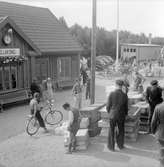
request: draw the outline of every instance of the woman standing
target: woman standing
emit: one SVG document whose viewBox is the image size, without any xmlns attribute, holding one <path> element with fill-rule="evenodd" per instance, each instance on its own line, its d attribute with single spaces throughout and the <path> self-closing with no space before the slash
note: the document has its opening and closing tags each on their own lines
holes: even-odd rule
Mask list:
<svg viewBox="0 0 164 167">
<path fill-rule="evenodd" d="M 48 78 L 47 81 L 47 90 L 48 96 L 48 100 L 52 101 L 54 97 L 54 89 L 51 78 Z"/>
<path fill-rule="evenodd" d="M 77 78 L 75 85 L 74 85 L 72 90 L 75 102 L 75 103 L 74 107 L 78 109 L 82 108 L 81 107 L 82 99 L 82 89 L 81 82 L 81 78 L 79 78 L 78 80 Z"/>
</svg>

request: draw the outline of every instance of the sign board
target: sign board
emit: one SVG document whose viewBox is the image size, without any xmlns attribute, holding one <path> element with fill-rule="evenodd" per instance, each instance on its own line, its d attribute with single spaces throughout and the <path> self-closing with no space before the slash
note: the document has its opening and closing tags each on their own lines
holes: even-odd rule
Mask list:
<svg viewBox="0 0 164 167">
<path fill-rule="evenodd" d="M 0 57 L 5 57 L 6 56 L 11 57 L 20 56 L 20 49 L 18 48 L 6 48 L 4 49 L 0 48 Z"/>
</svg>

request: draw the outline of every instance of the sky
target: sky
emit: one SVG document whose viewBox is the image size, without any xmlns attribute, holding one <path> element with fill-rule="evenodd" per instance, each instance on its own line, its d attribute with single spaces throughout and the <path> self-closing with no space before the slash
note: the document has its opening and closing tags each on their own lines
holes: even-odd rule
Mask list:
<svg viewBox="0 0 164 167">
<path fill-rule="evenodd" d="M 149 33 L 151 33 L 153 37 L 164 37 L 164 0 L 119 0 L 119 30 L 126 30 L 137 34 L 144 33 L 148 36 Z M 86 26 L 91 27 L 92 25 L 92 0 L 4 0 L 7 2 L 17 3 L 29 5 L 49 8 L 57 18 L 63 16 L 67 23 L 69 27 L 76 23 L 82 26 Z M 97 26 L 102 27 L 108 30 L 116 29 L 117 23 L 117 0 L 97 0 Z"/>
</svg>

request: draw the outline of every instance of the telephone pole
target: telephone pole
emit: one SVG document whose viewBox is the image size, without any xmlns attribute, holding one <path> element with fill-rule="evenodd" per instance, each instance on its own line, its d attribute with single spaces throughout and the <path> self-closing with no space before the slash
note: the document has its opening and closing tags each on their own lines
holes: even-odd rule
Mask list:
<svg viewBox="0 0 164 167">
<path fill-rule="evenodd" d="M 91 45 L 91 99 L 90 103 L 93 104 L 94 104 L 95 100 L 95 74 L 96 58 L 96 0 L 92 0 L 92 30 Z"/>
<path fill-rule="evenodd" d="M 119 0 L 117 0 L 117 32 L 116 37 L 117 35 L 116 39 L 117 37 L 116 42 L 116 59 L 115 66 L 116 64 L 116 69 L 118 72 L 118 68 L 119 56 Z"/>
</svg>

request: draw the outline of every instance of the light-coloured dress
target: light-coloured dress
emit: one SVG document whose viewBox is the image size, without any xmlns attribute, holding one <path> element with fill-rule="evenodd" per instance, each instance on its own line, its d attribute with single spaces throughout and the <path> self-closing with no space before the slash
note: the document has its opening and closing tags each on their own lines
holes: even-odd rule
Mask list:
<svg viewBox="0 0 164 167">
<path fill-rule="evenodd" d="M 48 98 L 49 100 L 53 100 L 54 96 L 53 91 L 53 87 L 51 82 L 47 82 L 47 88 Z"/>
</svg>

